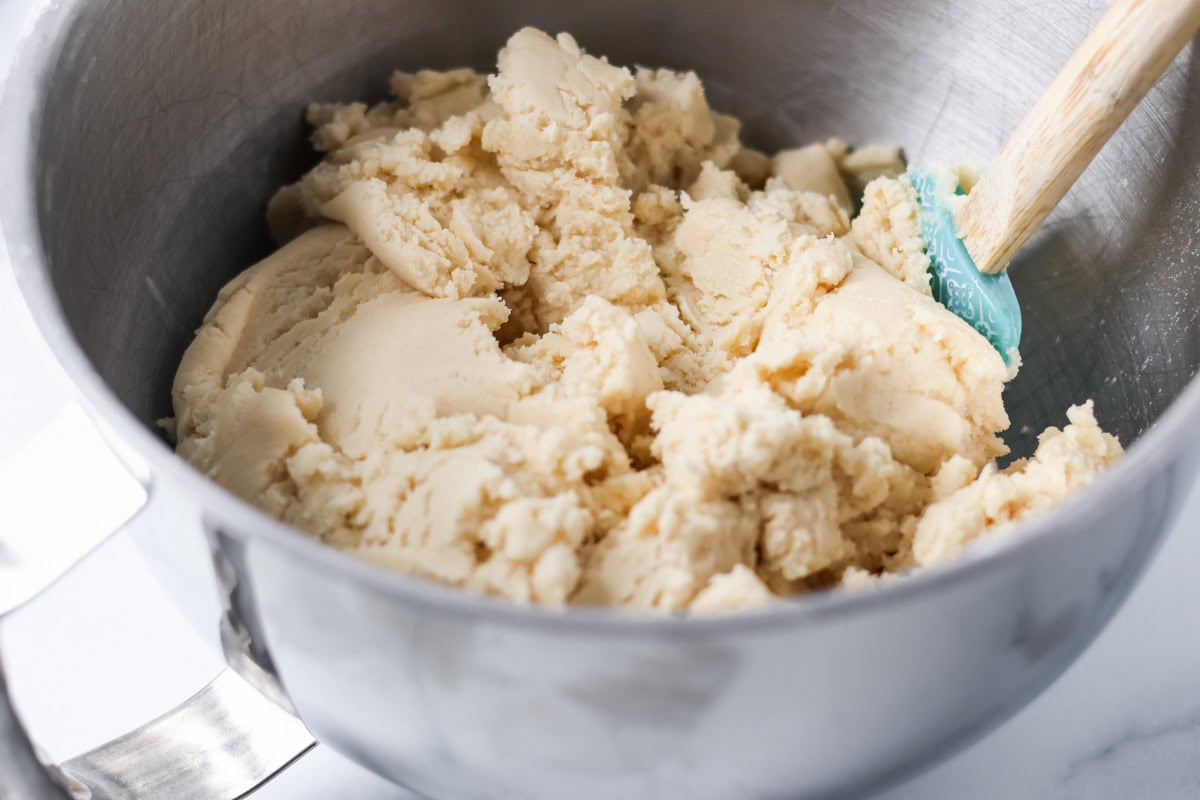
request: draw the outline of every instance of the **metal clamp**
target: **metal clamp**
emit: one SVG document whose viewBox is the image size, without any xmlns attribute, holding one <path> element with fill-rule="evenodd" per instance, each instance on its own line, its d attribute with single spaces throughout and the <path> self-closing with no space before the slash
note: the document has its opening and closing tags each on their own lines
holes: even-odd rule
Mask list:
<svg viewBox="0 0 1200 800">
<path fill-rule="evenodd" d="M 6 779 L 0 787 L 0 800 L 234 800 L 256 789 L 314 746 L 315 742 L 301 722 L 258 693 L 232 671 L 226 670 L 199 692 L 168 713 L 130 733 L 57 766 L 42 766 L 14 714 L 0 673 L 0 762 Z"/>
<path fill-rule="evenodd" d="M 316 744 L 301 722 L 228 669 L 202 690 L 171 711 L 136 730 L 56 767 L 44 765 L 15 713 L 0 664 L 0 800 L 237 800 L 262 784 Z M 0 462 L 0 486 L 5 486 L 5 502 L 0 508 L 0 617 L 37 595 L 135 515 L 146 503 L 149 495 L 144 483 L 113 453 L 81 408 L 70 403 L 52 424 L 16 454 Z M 62 502 L 63 487 L 74 495 L 70 502 Z"/>
</svg>

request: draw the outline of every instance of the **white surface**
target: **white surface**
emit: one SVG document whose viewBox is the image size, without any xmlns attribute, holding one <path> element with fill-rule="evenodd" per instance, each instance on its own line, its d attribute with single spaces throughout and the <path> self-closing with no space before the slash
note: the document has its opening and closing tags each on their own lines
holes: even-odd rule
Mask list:
<svg viewBox="0 0 1200 800">
<path fill-rule="evenodd" d="M 946 797 L 997 800 L 1173 798 L 1200 798 L 1200 627 L 1195 624 L 1200 592 L 1193 565 L 1200 561 L 1200 493 L 1195 491 L 1179 522 L 1144 580 L 1097 643 L 1043 696 L 992 735 L 926 774 L 879 796 L 876 800 L 926 800 Z M 3 622 L 0 638 L 12 689 L 35 739 L 55 760 L 71 756 L 169 709 L 213 677 L 222 666 L 214 651 L 186 625 L 146 567 L 127 534 L 120 534 L 41 598 Z M 0 459 L 29 438 L 57 409 L 56 374 L 23 313 L 0 312 L 0 363 L 22 378 L 0 388 Z M 328 750 L 319 747 L 258 793 L 255 800 L 396 800 L 414 796 L 386 784 Z M 0 0 L 0 74 L 6 71 L 19 19 L 29 0 Z M 132 523 L 144 530 L 171 530 L 158 509 Z M 9 275 L 0 268 L 0 302 L 14 291 Z"/>
<path fill-rule="evenodd" d="M 4 541 L 4 559 L 0 559 L 0 610 L 10 610 L 36 596 L 44 587 L 47 579 L 70 567 L 116 529 L 124 525 L 145 505 L 148 495 L 145 486 L 125 469 L 81 407 L 69 402 L 50 423 L 8 460 L 0 459 L 0 486 L 4 486 L 4 522 L 11 526 Z M 61 486 L 72 487 L 72 502 L 62 503 Z M 55 537 L 43 536 L 45 530 L 56 531 Z M 61 456 L 68 452 L 73 456 L 67 460 Z"/>
</svg>

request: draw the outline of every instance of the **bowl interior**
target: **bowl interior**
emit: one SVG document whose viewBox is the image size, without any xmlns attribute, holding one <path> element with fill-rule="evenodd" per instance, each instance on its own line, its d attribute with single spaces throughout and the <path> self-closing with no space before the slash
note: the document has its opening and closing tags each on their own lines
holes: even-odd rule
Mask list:
<svg viewBox="0 0 1200 800">
<path fill-rule="evenodd" d="M 889 142 L 902 145 L 911 161 L 988 160 L 1103 9 L 1100 1 L 1030 5 L 1020 0 L 947 6 L 916 0 L 815 0 L 744 3 L 685 0 L 580 2 L 456 0 L 358 0 L 333 3 L 268 0 L 179 0 L 171 3 L 95 0 L 78 5 L 61 41 L 61 56 L 46 78 L 37 170 L 40 223 L 52 278 L 73 331 L 105 380 L 147 427 L 170 413 L 169 388 L 179 357 L 222 284 L 270 250 L 263 211 L 269 195 L 314 162 L 301 116 L 308 101 L 380 98 L 391 70 L 468 65 L 488 71 L 508 34 L 525 24 L 572 32 L 587 49 L 619 63 L 696 69 L 715 107 L 744 119 L 743 140 L 767 150 L 838 136 L 854 144 Z M 1102 423 L 1129 443 L 1150 425 L 1200 368 L 1200 112 L 1200 61 L 1188 49 L 1110 144 L 1011 268 L 1025 316 L 1024 368 L 1006 392 L 1013 425 L 1008 438 L 1018 455 L 1031 451 L 1035 431 L 1060 422 L 1068 404 L 1095 397 Z"/>
</svg>

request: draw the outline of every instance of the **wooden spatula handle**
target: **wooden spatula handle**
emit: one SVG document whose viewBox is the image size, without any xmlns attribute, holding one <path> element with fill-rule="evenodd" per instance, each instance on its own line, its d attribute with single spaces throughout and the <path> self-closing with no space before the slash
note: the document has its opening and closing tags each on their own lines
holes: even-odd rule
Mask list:
<svg viewBox="0 0 1200 800">
<path fill-rule="evenodd" d="M 1183 47 L 1200 30 L 1200 0 L 1116 0 L 987 167 L 957 214 L 957 228 L 978 268 L 985 273 L 1001 272 L 1025 243 Z"/>
</svg>

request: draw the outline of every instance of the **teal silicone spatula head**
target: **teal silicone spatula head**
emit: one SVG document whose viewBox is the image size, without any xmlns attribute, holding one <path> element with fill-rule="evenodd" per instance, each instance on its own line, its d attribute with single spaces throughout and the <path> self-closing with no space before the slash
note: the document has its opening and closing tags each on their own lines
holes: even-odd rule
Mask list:
<svg viewBox="0 0 1200 800">
<path fill-rule="evenodd" d="M 1006 272 L 991 275 L 980 273 L 956 230 L 949 192 L 963 193 L 955 181 L 941 180 L 933 170 L 918 168 L 909 171 L 908 176 L 918 199 L 922 234 L 930 261 L 931 289 L 936 300 L 972 326 L 996 348 L 1010 367 L 1016 359 L 1022 331 L 1021 311 L 1011 282 Z"/>
</svg>

